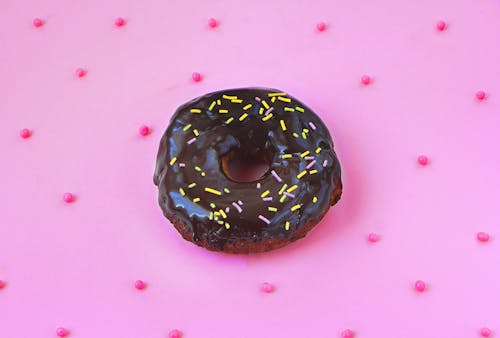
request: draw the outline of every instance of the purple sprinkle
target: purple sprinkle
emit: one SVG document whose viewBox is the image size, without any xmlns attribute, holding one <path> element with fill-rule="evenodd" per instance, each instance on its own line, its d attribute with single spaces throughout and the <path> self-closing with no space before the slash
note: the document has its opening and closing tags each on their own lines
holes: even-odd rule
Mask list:
<svg viewBox="0 0 500 338">
<path fill-rule="evenodd" d="M 274 107 L 270 107 L 265 113 L 264 115 L 267 116 L 270 112 L 274 110 Z"/>
<path fill-rule="evenodd" d="M 327 160 L 324 160 L 323 165 L 323 167 L 326 167 L 327 164 Z"/>
<path fill-rule="evenodd" d="M 225 212 L 228 213 L 229 213 L 230 208 L 228 207 L 226 207 Z"/>
<path fill-rule="evenodd" d="M 263 201 L 272 201 L 273 199 L 273 197 L 269 196 L 271 197 L 267 197 L 263 198 Z"/>
<path fill-rule="evenodd" d="M 271 171 L 271 172 L 274 177 L 278 182 L 282 182 L 282 180 L 274 170 Z"/>
<path fill-rule="evenodd" d="M 295 198 L 295 195 L 287 192 L 285 190 L 284 195 L 286 195 L 287 197 L 294 198 Z"/>
<path fill-rule="evenodd" d="M 261 188 L 261 183 L 257 183 L 257 187 L 256 185 L 257 189 L 259 189 Z"/>
<path fill-rule="evenodd" d="M 310 169 L 316 162 L 316 160 L 314 160 L 310 162 L 306 167 L 306 169 Z"/>
<path fill-rule="evenodd" d="M 193 138 L 188 141 L 187 140 L 187 144 L 191 144 L 196 141 L 196 137 Z"/>
<path fill-rule="evenodd" d="M 179 163 L 179 165 L 178 163 L 179 167 L 185 167 L 185 163 Z"/>
<path fill-rule="evenodd" d="M 258 97 L 255 97 L 255 100 L 259 102 L 262 100 Z"/>
<path fill-rule="evenodd" d="M 243 212 L 242 211 L 242 209 L 237 203 L 233 202 L 232 205 L 236 208 L 239 213 Z"/>
<path fill-rule="evenodd" d="M 270 224 L 270 221 L 265 217 L 261 215 L 260 215 L 257 217 L 267 224 Z"/>
<path fill-rule="evenodd" d="M 313 160 L 314 158 L 314 156 L 307 156 L 303 159 L 308 160 Z"/>
<path fill-rule="evenodd" d="M 311 122 L 309 122 L 309 126 L 313 129 L 311 130 L 316 130 L 316 126 Z"/>
<path fill-rule="evenodd" d="M 243 205 L 243 202 L 240 200 L 238 200 L 238 204 L 241 205 Z"/>
</svg>

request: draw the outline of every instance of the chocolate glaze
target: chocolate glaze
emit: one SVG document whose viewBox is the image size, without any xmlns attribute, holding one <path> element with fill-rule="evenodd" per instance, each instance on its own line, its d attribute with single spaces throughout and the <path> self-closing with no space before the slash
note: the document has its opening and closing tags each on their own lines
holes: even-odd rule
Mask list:
<svg viewBox="0 0 500 338">
<path fill-rule="evenodd" d="M 259 243 L 268 243 L 276 240 L 283 244 L 304 236 L 313 223 L 319 222 L 330 206 L 337 202 L 341 193 L 340 165 L 333 148 L 333 143 L 327 128 L 315 113 L 298 100 L 288 95 L 278 95 L 279 90 L 262 88 L 243 88 L 226 90 L 207 94 L 184 104 L 178 108 L 160 142 L 153 182 L 159 187 L 159 204 L 165 216 L 171 220 L 184 237 L 211 250 L 223 251 L 227 248 L 234 248 L 238 242 L 253 243 L 252 249 L 225 250 L 233 252 L 264 251 L 274 247 L 259 248 Z M 222 156 L 237 152 L 249 153 L 262 150 L 267 156 L 270 168 L 260 179 L 254 182 L 235 182 L 224 173 Z M 285 197 L 285 192 L 295 185 L 298 186 Z M 272 197 L 272 201 L 263 201 L 265 197 Z M 268 190 L 268 194 L 261 197 Z"/>
</svg>

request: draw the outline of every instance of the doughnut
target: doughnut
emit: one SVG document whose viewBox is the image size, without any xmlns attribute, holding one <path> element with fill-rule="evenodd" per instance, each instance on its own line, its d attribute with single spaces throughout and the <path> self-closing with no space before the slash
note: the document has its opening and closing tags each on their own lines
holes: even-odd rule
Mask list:
<svg viewBox="0 0 500 338">
<path fill-rule="evenodd" d="M 164 215 L 174 226 L 183 238 L 209 250 L 231 253 L 251 253 L 268 251 L 282 247 L 305 236 L 323 217 L 331 206 L 337 203 L 342 193 L 341 170 L 328 129 L 317 115 L 303 103 L 280 90 L 263 88 L 244 88 L 219 91 L 207 94 L 185 103 L 177 109 L 160 141 L 153 182 L 158 188 L 158 201 Z M 231 161 L 239 160 L 263 162 L 267 167 L 262 175 L 249 181 L 238 178 L 231 171 Z"/>
</svg>

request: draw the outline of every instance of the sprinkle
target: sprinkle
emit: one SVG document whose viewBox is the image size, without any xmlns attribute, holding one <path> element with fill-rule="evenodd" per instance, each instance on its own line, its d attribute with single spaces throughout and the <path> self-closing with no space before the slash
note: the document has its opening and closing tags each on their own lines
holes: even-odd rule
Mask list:
<svg viewBox="0 0 500 338">
<path fill-rule="evenodd" d="M 280 120 L 281 127 L 283 131 L 286 131 L 287 130 L 284 120 Z"/>
<path fill-rule="evenodd" d="M 234 117 L 231 117 L 224 122 L 227 124 L 231 123 L 234 119 Z"/>
<path fill-rule="evenodd" d="M 369 85 L 372 81 L 372 78 L 368 75 L 364 74 L 366 75 L 362 75 L 361 80 L 360 79 L 361 84 L 365 85 Z"/>
<path fill-rule="evenodd" d="M 260 196 L 263 198 L 267 196 L 270 192 L 270 190 L 265 190 L 267 191 L 263 192 Z"/>
<path fill-rule="evenodd" d="M 308 150 L 300 154 L 300 157 L 303 158 L 309 154 L 310 154 L 310 151 Z"/>
<path fill-rule="evenodd" d="M 139 127 L 139 134 L 142 136 L 148 136 L 146 135 L 150 134 L 151 130 L 148 126 L 144 125 L 143 125 Z"/>
<path fill-rule="evenodd" d="M 193 72 L 192 75 L 192 80 L 196 82 L 200 82 L 202 80 L 202 76 L 201 74 L 197 72 Z"/>
<path fill-rule="evenodd" d="M 241 103 L 244 101 L 240 99 L 234 99 L 230 101 L 233 103 Z"/>
<path fill-rule="evenodd" d="M 258 97 L 255 97 L 255 100 L 259 102 L 262 100 Z"/>
<path fill-rule="evenodd" d="M 312 200 L 313 203 L 316 203 L 318 199 L 317 198 L 315 195 Z"/>
<path fill-rule="evenodd" d="M 244 106 L 243 109 L 244 110 L 246 111 L 247 110 L 251 108 L 252 106 L 252 104 L 248 104 Z"/>
<path fill-rule="evenodd" d="M 201 110 L 199 109 L 194 109 L 194 108 L 189 111 L 192 113 L 201 113 Z"/>
<path fill-rule="evenodd" d="M 272 212 L 276 212 L 279 210 L 275 207 L 268 207 L 268 210 Z"/>
<path fill-rule="evenodd" d="M 243 202 L 240 200 L 238 200 L 238 204 L 241 205 L 243 205 Z"/>
<path fill-rule="evenodd" d="M 326 159 L 325 159 L 323 163 L 323 167 L 326 167 L 328 162 Z"/>
<path fill-rule="evenodd" d="M 292 154 L 284 154 L 281 156 L 283 159 L 292 158 Z"/>
<path fill-rule="evenodd" d="M 276 101 L 276 97 L 272 97 L 271 100 L 272 104 L 273 103 Z"/>
<path fill-rule="evenodd" d="M 270 196 L 268 197 L 263 198 L 263 202 L 264 201 L 268 202 L 266 201 L 272 201 L 273 199 L 274 198 Z"/>
<path fill-rule="evenodd" d="M 209 220 L 213 220 L 214 213 L 211 211 L 209 215 Z"/>
<path fill-rule="evenodd" d="M 217 207 L 216 206 L 214 203 L 210 203 L 210 207 L 213 209 Z"/>
<path fill-rule="evenodd" d="M 209 192 L 216 195 L 220 195 L 219 196 L 223 194 L 220 191 L 207 187 L 206 186 L 204 190 L 207 192 Z"/>
<path fill-rule="evenodd" d="M 190 184 L 189 183 L 188 188 L 190 188 L 190 189 L 195 187 L 197 184 L 194 182 Z"/>
<path fill-rule="evenodd" d="M 307 156 L 303 158 L 306 160 L 312 160 L 316 157 L 312 156 Z"/>
<path fill-rule="evenodd" d="M 286 93 L 284 92 L 277 92 L 273 93 L 269 93 L 268 96 L 268 97 L 281 96 L 286 96 Z"/>
<path fill-rule="evenodd" d="M 488 242 L 490 239 L 490 235 L 488 233 L 484 232 L 478 232 L 476 235 L 477 240 L 481 242 Z"/>
<path fill-rule="evenodd" d="M 291 222 L 287 221 L 285 223 L 285 230 L 287 230 L 288 231 L 290 227 L 290 223 Z"/>
<path fill-rule="evenodd" d="M 318 170 L 314 169 L 312 170 L 310 170 L 309 173 L 310 175 L 314 174 L 318 172 Z"/>
<path fill-rule="evenodd" d="M 270 224 L 270 221 L 265 217 L 261 215 L 259 215 L 258 218 L 267 224 Z"/>
<path fill-rule="evenodd" d="M 280 203 L 283 203 L 284 201 L 287 197 L 288 196 L 284 195 L 280 198 L 279 202 L 280 200 Z"/>
<path fill-rule="evenodd" d="M 229 213 L 230 209 L 230 207 L 226 207 L 225 212 L 228 213 Z"/>
<path fill-rule="evenodd" d="M 306 140 L 307 136 L 306 132 L 302 132 L 302 136 L 304 140 L 305 138 Z"/>
<path fill-rule="evenodd" d="M 221 105 L 221 101 L 219 98 L 217 101 L 217 105 Z"/>
<path fill-rule="evenodd" d="M 273 170 L 272 169 L 271 173 L 275 179 L 279 182 L 282 182 L 282 180 L 277 173 Z"/>
<path fill-rule="evenodd" d="M 201 172 L 201 176 L 205 177 L 204 176 L 206 175 L 205 172 Z"/>
<path fill-rule="evenodd" d="M 196 128 L 195 130 L 194 128 L 193 133 L 195 136 L 199 136 L 199 132 Z"/>
<path fill-rule="evenodd" d="M 305 174 L 306 176 L 307 171 L 305 170 L 303 171 L 296 176 L 298 179 L 302 178 Z"/>
<path fill-rule="evenodd" d="M 280 188 L 279 192 L 280 196 L 285 190 L 287 186 L 286 182 L 285 184 L 282 184 L 284 185 Z"/>
<path fill-rule="evenodd" d="M 183 188 L 179 188 L 179 193 L 180 191 L 181 196 L 185 196 L 185 192 Z"/>
<path fill-rule="evenodd" d="M 262 100 L 261 104 L 262 102 L 262 105 L 266 108 L 264 109 L 269 109 L 270 107 L 265 100 Z"/>
<path fill-rule="evenodd" d="M 63 198 L 62 198 L 64 202 L 69 203 L 73 203 L 75 200 L 75 195 L 69 192 L 67 192 L 63 194 Z"/>
<path fill-rule="evenodd" d="M 291 99 L 290 98 L 286 98 L 281 96 L 279 96 L 278 99 L 279 100 L 281 101 L 290 103 L 291 101 Z"/>
<path fill-rule="evenodd" d="M 184 126 L 183 131 L 185 131 L 189 130 L 192 126 L 192 124 L 187 124 L 189 125 Z"/>
<path fill-rule="evenodd" d="M 267 111 L 266 111 L 264 115 L 266 115 L 267 116 L 270 112 L 274 110 L 274 107 L 269 108 Z"/>
<path fill-rule="evenodd" d="M 319 147 L 315 150 L 316 153 L 320 153 L 322 149 L 323 148 Z"/>
<path fill-rule="evenodd" d="M 223 224 L 225 224 L 225 228 L 228 229 L 230 228 L 230 224 L 226 222 Z"/>
<path fill-rule="evenodd" d="M 439 20 L 436 24 L 436 29 L 439 31 L 443 31 L 446 29 L 446 25 L 447 26 L 445 21 L 441 20 Z"/>
<path fill-rule="evenodd" d="M 172 165 L 176 162 L 177 158 L 175 157 L 173 157 L 169 163 L 171 165 Z"/>
<path fill-rule="evenodd" d="M 69 335 L 70 331 L 67 329 L 63 327 L 58 327 L 56 330 L 56 335 L 59 337 L 65 337 Z M 136 283 L 136 288 L 139 289 L 143 289 L 137 287 L 137 281 Z"/>
<path fill-rule="evenodd" d="M 243 121 L 248 115 L 247 113 L 243 113 L 239 118 L 239 121 Z"/>
<path fill-rule="evenodd" d="M 316 126 L 311 122 L 309 122 L 309 126 L 310 126 L 312 130 L 316 130 Z"/>
<path fill-rule="evenodd" d="M 296 110 L 302 113 L 305 111 L 304 108 L 298 106 L 294 108 L 296 109 Z"/>
<path fill-rule="evenodd" d="M 223 98 L 229 100 L 233 100 L 239 98 L 236 96 L 223 95 Z"/>
<path fill-rule="evenodd" d="M 285 106 L 284 111 L 294 112 L 295 109 L 291 107 L 286 107 Z"/>
<path fill-rule="evenodd" d="M 228 113 L 228 110 L 226 109 L 219 109 L 219 113 L 224 114 Z"/>
<path fill-rule="evenodd" d="M 209 111 L 213 111 L 212 110 L 216 104 L 216 101 L 212 101 L 212 102 L 208 109 Z"/>
<path fill-rule="evenodd" d="M 294 132 L 292 135 L 296 138 L 300 137 L 299 136 L 298 134 Z"/>
<path fill-rule="evenodd" d="M 271 113 L 262 118 L 263 121 L 266 121 L 272 118 L 273 114 Z"/>
<path fill-rule="evenodd" d="M 220 214 L 224 217 L 222 218 L 227 218 L 227 214 L 223 211 L 225 210 L 219 209 Z"/>
<path fill-rule="evenodd" d="M 242 209 L 237 203 L 233 202 L 232 204 L 239 213 L 242 213 Z"/>
<path fill-rule="evenodd" d="M 310 162 L 306 167 L 306 169 L 310 169 L 316 162 L 316 160 L 314 160 Z"/>
<path fill-rule="evenodd" d="M 259 115 L 262 115 L 264 111 L 264 109 L 265 108 L 261 107 L 259 109 Z"/>
<path fill-rule="evenodd" d="M 198 166 L 195 166 L 195 170 L 200 172 L 201 171 L 203 170 Z"/>
<path fill-rule="evenodd" d="M 193 138 L 188 141 L 187 140 L 187 144 L 191 144 L 195 142 L 197 138 L 195 137 Z"/>
<path fill-rule="evenodd" d="M 230 193 L 230 191 L 226 186 L 223 190 L 225 191 L 223 192 Z"/>
<path fill-rule="evenodd" d="M 309 131 L 309 129 L 305 128 L 303 128 L 303 132 L 308 133 Z"/>
<path fill-rule="evenodd" d="M 299 204 L 294 205 L 290 210 L 292 211 L 292 212 L 297 210 L 301 208 L 301 205 Z"/>
<path fill-rule="evenodd" d="M 287 192 L 284 192 L 284 194 L 286 197 L 295 198 L 295 195 Z"/>
<path fill-rule="evenodd" d="M 34 20 L 33 18 L 33 26 L 37 28 L 41 27 L 42 25 L 43 27 L 44 22 L 43 20 L 39 18 L 35 18 Z"/>
<path fill-rule="evenodd" d="M 193 202 L 196 203 L 200 201 L 200 199 L 201 198 L 197 197 L 193 199 Z"/>
<path fill-rule="evenodd" d="M 292 192 L 298 188 L 298 186 L 296 185 L 294 185 L 292 186 L 285 191 L 289 192 Z"/>
<path fill-rule="evenodd" d="M 425 282 L 421 281 L 422 280 L 417 280 L 414 285 L 415 290 L 419 292 L 421 292 L 425 291 L 426 287 L 426 286 Z"/>
<path fill-rule="evenodd" d="M 261 182 L 257 183 L 256 188 L 259 189 L 261 188 L 261 183 L 259 183 Z"/>
<path fill-rule="evenodd" d="M 181 167 L 185 167 L 186 166 L 185 163 L 179 163 L 178 166 Z"/>
<path fill-rule="evenodd" d="M 19 134 L 21 138 L 26 139 L 30 137 L 32 133 L 31 130 L 25 128 L 21 130 Z"/>
</svg>

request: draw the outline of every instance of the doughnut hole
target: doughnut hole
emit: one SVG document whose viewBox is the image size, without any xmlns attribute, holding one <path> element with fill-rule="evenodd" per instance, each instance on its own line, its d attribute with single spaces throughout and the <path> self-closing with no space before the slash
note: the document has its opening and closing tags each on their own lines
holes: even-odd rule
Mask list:
<svg viewBox="0 0 500 338">
<path fill-rule="evenodd" d="M 255 182 L 262 178 L 269 170 L 271 161 L 270 154 L 259 148 L 255 148 L 243 151 L 241 150 L 232 150 L 221 157 L 222 170 L 229 179 L 236 182 Z"/>
</svg>

